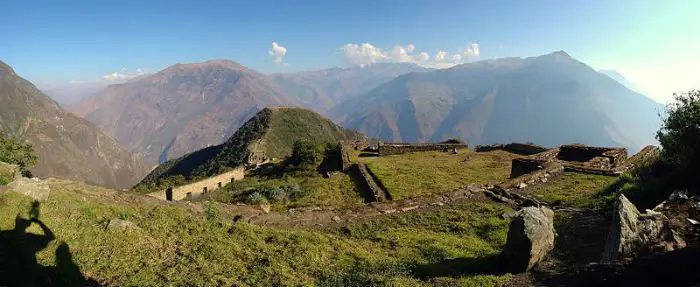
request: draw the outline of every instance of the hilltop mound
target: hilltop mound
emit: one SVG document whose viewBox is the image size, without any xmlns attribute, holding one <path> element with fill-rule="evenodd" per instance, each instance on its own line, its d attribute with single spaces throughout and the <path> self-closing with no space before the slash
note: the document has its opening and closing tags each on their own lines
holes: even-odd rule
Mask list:
<svg viewBox="0 0 700 287">
<path fill-rule="evenodd" d="M 32 171 L 34 175 L 44 178 L 53 176 L 83 181 L 88 183 L 117 188 L 130 188 L 149 170 L 139 159 L 133 156 L 116 141 L 103 133 L 91 123 L 65 111 L 55 102 L 36 88 L 33 84 L 17 75 L 9 66 L 0 61 L 0 132 L 17 142 L 27 142 L 32 145 L 38 157 L 38 163 Z"/>
<path fill-rule="evenodd" d="M 246 163 L 252 163 L 274 158 L 280 158 L 291 154 L 293 142 L 304 139 L 320 143 L 329 142 L 337 142 L 341 140 L 357 140 L 365 138 L 361 133 L 342 128 L 317 113 L 301 108 L 276 107 L 263 109 L 239 128 L 227 141 L 220 145 L 211 146 L 164 163 L 151 172 L 140 184 L 156 184 L 165 179 L 174 176 L 181 175 L 188 179 L 206 177 L 222 172 L 228 168 L 239 166 Z"/>
</svg>

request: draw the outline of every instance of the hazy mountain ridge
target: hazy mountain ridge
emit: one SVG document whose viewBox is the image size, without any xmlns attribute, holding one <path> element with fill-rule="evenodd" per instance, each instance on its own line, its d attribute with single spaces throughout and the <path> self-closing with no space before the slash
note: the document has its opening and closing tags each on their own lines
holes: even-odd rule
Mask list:
<svg viewBox="0 0 700 287">
<path fill-rule="evenodd" d="M 658 129 L 659 121 L 656 112 L 661 105 L 633 91 L 562 52 L 557 52 L 541 56 L 528 58 L 506 58 L 470 63 L 432 72 L 405 75 L 397 78 L 361 96 L 349 100 L 328 112 L 335 120 L 342 120 L 342 126 L 359 130 L 369 136 L 392 141 L 434 141 L 457 137 L 474 144 L 520 141 L 530 141 L 545 145 L 553 145 L 576 142 L 599 145 L 626 146 L 636 150 L 645 144 L 654 142 L 654 131 Z"/>
<path fill-rule="evenodd" d="M 157 162 L 176 157 L 207 146 L 220 144 L 227 138 L 246 120 L 264 107 L 284 105 L 297 106 L 298 102 L 267 76 L 232 61 L 224 60 L 213 60 L 201 63 L 177 64 L 169 67 L 157 73 L 124 83 L 107 87 L 103 92 L 82 101 L 71 107 L 72 111 L 101 127 L 132 151 L 141 155 L 150 162 Z"/>
<path fill-rule="evenodd" d="M 120 188 L 128 188 L 141 179 L 148 169 L 138 158 L 133 156 L 113 139 L 103 133 L 96 127 L 87 121 L 62 110 L 57 103 L 40 91 L 34 85 L 15 74 L 9 66 L 0 61 L 0 129 L 11 137 L 32 144 L 38 156 L 38 164 L 33 170 L 34 175 L 41 177 L 53 176 L 74 179 L 104 186 Z"/>
<path fill-rule="evenodd" d="M 376 63 L 362 67 L 358 66 L 346 68 L 333 68 L 314 71 L 307 71 L 294 73 L 276 74 L 272 75 L 276 82 L 286 90 L 288 94 L 295 96 L 306 107 L 324 113 L 330 108 L 348 99 L 366 92 L 398 76 L 414 72 L 424 72 L 434 70 L 409 63 Z"/>
</svg>

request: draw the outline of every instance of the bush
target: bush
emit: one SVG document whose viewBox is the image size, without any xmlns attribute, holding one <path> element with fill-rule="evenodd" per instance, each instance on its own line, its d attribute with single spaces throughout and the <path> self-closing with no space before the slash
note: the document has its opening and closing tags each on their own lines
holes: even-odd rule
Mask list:
<svg viewBox="0 0 700 287">
<path fill-rule="evenodd" d="M 288 198 L 287 194 L 285 190 L 279 187 L 264 187 L 266 188 L 262 188 L 259 192 L 265 196 L 270 202 L 278 202 L 286 200 Z"/>
<path fill-rule="evenodd" d="M 676 166 L 686 171 L 700 170 L 700 91 L 697 90 L 686 93 L 678 94 L 674 94 L 674 102 L 667 105 L 666 115 L 662 118 L 663 122 L 662 127 L 657 133 L 657 137 L 662 147 L 662 157 L 665 162 Z"/>
<path fill-rule="evenodd" d="M 32 175 L 29 169 L 35 165 L 37 161 L 37 158 L 34 150 L 31 144 L 17 142 L 0 132 L 0 161 L 12 164 L 16 164 L 20 166 L 22 175 L 26 177 L 31 177 Z"/>
<path fill-rule="evenodd" d="M 291 164 L 296 166 L 303 165 L 311 165 L 316 163 L 322 158 L 322 154 L 317 146 L 312 142 L 305 140 L 299 140 L 294 143 L 291 157 L 289 159 Z"/>
<path fill-rule="evenodd" d="M 267 204 L 268 202 L 264 195 L 259 192 L 254 192 L 250 194 L 249 194 L 246 200 L 247 203 L 250 204 Z"/>
</svg>

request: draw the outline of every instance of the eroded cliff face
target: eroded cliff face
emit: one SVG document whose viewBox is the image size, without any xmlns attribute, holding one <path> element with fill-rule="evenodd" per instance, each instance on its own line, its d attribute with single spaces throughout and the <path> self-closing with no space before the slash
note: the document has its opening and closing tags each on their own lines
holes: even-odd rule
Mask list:
<svg viewBox="0 0 700 287">
<path fill-rule="evenodd" d="M 0 123 L 0 130 L 14 139 L 31 143 L 38 157 L 38 163 L 32 171 L 36 177 L 58 177 L 77 180 L 108 187 L 124 189 L 135 185 L 149 170 L 140 159 L 134 156 L 112 138 L 84 119 L 62 110 L 58 104 L 42 93 L 32 84 L 15 74 L 10 67 L 0 61 Z"/>
</svg>

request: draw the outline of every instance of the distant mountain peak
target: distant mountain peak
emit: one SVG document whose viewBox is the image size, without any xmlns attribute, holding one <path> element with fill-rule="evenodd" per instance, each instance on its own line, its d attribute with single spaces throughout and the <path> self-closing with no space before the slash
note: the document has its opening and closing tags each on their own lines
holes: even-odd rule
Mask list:
<svg viewBox="0 0 700 287">
<path fill-rule="evenodd" d="M 12 74 L 10 75 L 15 75 L 15 73 L 13 69 L 8 65 L 5 63 L 1 61 L 0 62 L 0 76 L 5 73 Z"/>
<path fill-rule="evenodd" d="M 208 61 L 193 63 L 179 63 L 166 68 L 162 71 L 173 71 L 184 70 L 194 68 L 203 68 L 220 67 L 229 69 L 234 70 L 248 70 L 248 68 L 234 61 L 225 59 L 213 59 Z"/>
</svg>

